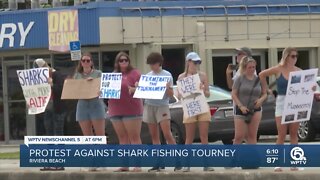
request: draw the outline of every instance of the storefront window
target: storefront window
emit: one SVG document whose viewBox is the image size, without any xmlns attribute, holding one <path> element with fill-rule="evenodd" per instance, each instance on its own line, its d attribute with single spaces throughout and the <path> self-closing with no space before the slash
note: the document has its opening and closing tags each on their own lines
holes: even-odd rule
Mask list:
<svg viewBox="0 0 320 180">
<path fill-rule="evenodd" d="M 11 63 L 7 65 L 6 66 L 7 74 L 6 72 L 7 82 L 6 88 L 7 94 L 8 107 L 9 127 L 9 132 L 10 134 L 9 139 L 12 140 L 22 140 L 23 138 L 26 134 L 26 103 L 23 94 L 22 89 L 17 76 L 17 70 L 25 69 L 24 68 L 23 63 L 19 62 L 21 63 Z"/>
<path fill-rule="evenodd" d="M 3 88 L 2 73 L 2 65 L 0 62 L 0 141 L 4 141 L 4 109 L 3 104 L 4 106 L 3 97 Z"/>
<path fill-rule="evenodd" d="M 29 67 L 27 68 L 33 68 L 33 63 L 35 59 L 40 58 L 44 59 L 51 67 L 51 64 L 50 55 L 30 55 L 28 59 L 29 59 Z"/>
<path fill-rule="evenodd" d="M 109 51 L 107 52 L 102 52 L 102 71 L 105 72 L 113 72 L 114 68 L 114 64 L 116 56 L 120 51 Z M 129 51 L 123 51 L 126 52 L 128 55 L 129 53 Z"/>
<path fill-rule="evenodd" d="M 309 61 L 309 51 L 305 50 L 298 50 L 298 58 L 296 64 L 296 66 L 304 70 L 310 68 Z M 282 55 L 282 53 L 283 49 L 282 51 L 278 51 L 278 61 L 280 62 Z"/>
</svg>

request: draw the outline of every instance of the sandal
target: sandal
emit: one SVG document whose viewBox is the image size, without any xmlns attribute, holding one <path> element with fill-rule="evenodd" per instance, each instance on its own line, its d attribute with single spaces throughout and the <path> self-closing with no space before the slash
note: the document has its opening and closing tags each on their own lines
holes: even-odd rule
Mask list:
<svg viewBox="0 0 320 180">
<path fill-rule="evenodd" d="M 118 169 L 113 172 L 128 172 L 129 170 L 129 168 L 127 167 L 122 167 Z"/>
<path fill-rule="evenodd" d="M 142 171 L 141 167 L 135 167 L 130 171 L 133 172 L 142 172 Z"/>
<path fill-rule="evenodd" d="M 41 171 L 61 171 L 65 170 L 64 167 L 45 167 L 41 169 L 39 170 Z"/>
<path fill-rule="evenodd" d="M 275 167 L 274 170 L 274 172 L 282 172 L 283 171 L 281 167 Z"/>
<path fill-rule="evenodd" d="M 292 171 L 299 171 L 304 170 L 304 168 L 292 167 L 289 169 Z"/>
</svg>

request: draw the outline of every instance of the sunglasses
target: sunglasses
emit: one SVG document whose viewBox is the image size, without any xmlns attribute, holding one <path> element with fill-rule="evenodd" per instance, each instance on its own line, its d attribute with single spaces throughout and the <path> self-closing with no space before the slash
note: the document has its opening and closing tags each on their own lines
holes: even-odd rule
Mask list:
<svg viewBox="0 0 320 180">
<path fill-rule="evenodd" d="M 127 59 L 119 59 L 119 63 L 128 62 L 130 61 Z"/>
<path fill-rule="evenodd" d="M 201 63 L 201 61 L 191 61 L 196 65 L 200 65 Z"/>
<path fill-rule="evenodd" d="M 298 58 L 298 55 L 290 55 L 291 58 Z"/>
<path fill-rule="evenodd" d="M 89 59 L 82 59 L 81 62 L 86 63 L 84 62 L 89 63 L 92 61 Z"/>
</svg>

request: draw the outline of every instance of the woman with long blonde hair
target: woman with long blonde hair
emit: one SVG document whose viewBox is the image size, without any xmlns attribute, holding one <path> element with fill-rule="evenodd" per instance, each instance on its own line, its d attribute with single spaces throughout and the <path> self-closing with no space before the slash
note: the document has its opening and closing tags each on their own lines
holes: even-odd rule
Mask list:
<svg viewBox="0 0 320 180">
<path fill-rule="evenodd" d="M 290 140 L 290 144 L 298 144 L 298 139 L 297 132 L 298 134 L 299 123 L 281 124 L 281 121 L 284 109 L 284 104 L 285 98 L 288 82 L 290 72 L 298 71 L 302 70 L 296 66 L 298 55 L 297 49 L 292 47 L 286 47 L 283 51 L 281 60 L 279 64 L 263 71 L 259 75 L 260 79 L 263 86 L 267 88 L 267 84 L 266 77 L 274 75 L 276 76 L 276 82 L 278 95 L 277 96 L 276 103 L 275 118 L 277 127 L 278 135 L 277 139 L 276 144 L 284 144 L 285 138 L 289 128 Z M 277 172 L 281 172 L 282 168 L 276 166 L 275 171 Z M 291 170 L 294 171 L 299 170 L 298 168 L 292 166 Z"/>
<path fill-rule="evenodd" d="M 211 119 L 211 115 L 209 111 L 205 113 L 201 114 L 191 117 L 185 117 L 184 115 L 183 122 L 185 126 L 186 133 L 186 137 L 185 144 L 192 144 L 194 139 L 196 127 L 198 125 L 201 143 L 202 144 L 208 144 L 208 130 L 210 123 Z M 206 73 L 199 70 L 200 68 L 201 60 L 200 56 L 196 53 L 194 52 L 190 52 L 186 57 L 186 68 L 185 72 L 179 75 L 178 80 L 180 80 L 186 77 L 191 76 L 197 74 L 199 75 L 201 83 L 201 88 L 206 98 L 210 96 L 210 94 L 208 80 Z M 203 171 L 213 171 L 214 169 L 210 167 L 204 167 Z M 181 170 L 184 172 L 188 172 L 190 171 L 190 167 L 185 167 Z M 184 114 L 186 113 L 185 111 Z"/>
<path fill-rule="evenodd" d="M 240 76 L 236 78 L 232 88 L 232 97 L 236 106 L 235 107 L 234 123 L 235 129 L 235 133 L 234 144 L 241 144 L 244 139 L 246 140 L 247 144 L 257 144 L 257 133 L 262 114 L 262 110 L 261 106 L 267 97 L 266 89 L 262 87 L 260 83 L 259 78 L 255 73 L 256 69 L 256 62 L 253 58 L 245 56 L 241 59 L 239 68 Z"/>
</svg>

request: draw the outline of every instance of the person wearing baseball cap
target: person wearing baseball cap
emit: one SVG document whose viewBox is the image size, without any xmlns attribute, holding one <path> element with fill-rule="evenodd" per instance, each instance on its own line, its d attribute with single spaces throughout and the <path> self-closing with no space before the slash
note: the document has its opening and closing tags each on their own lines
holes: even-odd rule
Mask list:
<svg viewBox="0 0 320 180">
<path fill-rule="evenodd" d="M 201 134 L 200 139 L 202 144 L 208 144 L 208 130 L 209 124 L 211 120 L 211 115 L 209 111 L 195 116 L 189 117 L 185 114 L 188 112 L 184 112 L 184 114 L 183 122 L 185 126 L 186 132 L 186 137 L 185 144 L 192 144 L 194 140 L 194 135 L 197 124 L 199 127 L 199 134 Z M 195 75 L 199 75 L 201 83 L 201 87 L 200 88 L 205 96 L 208 97 L 210 96 L 209 86 L 208 82 L 208 78 L 205 72 L 201 72 L 199 69 L 200 69 L 201 59 L 199 55 L 195 52 L 189 52 L 186 57 L 186 61 L 185 66 L 186 64 L 185 72 L 179 75 L 178 80 L 178 81 L 183 79 L 189 76 Z M 205 167 L 204 166 L 203 171 L 213 171 L 215 170 L 211 167 Z M 185 167 L 181 170 L 184 172 L 188 172 L 190 171 L 190 167 Z M 185 97 L 184 99 L 188 99 L 192 98 L 192 100 L 195 96 L 199 96 L 199 93 L 198 95 Z"/>
<path fill-rule="evenodd" d="M 233 83 L 236 78 L 241 74 L 237 71 L 233 77 L 232 76 L 234 70 L 237 70 L 237 65 L 229 64 L 226 70 L 226 76 L 227 84 L 229 89 L 232 89 Z M 236 48 L 237 53 L 236 60 L 237 64 L 239 64 L 241 59 L 246 56 L 251 57 L 252 57 L 252 50 L 250 48 L 246 47 L 242 47 L 240 48 Z"/>
</svg>

